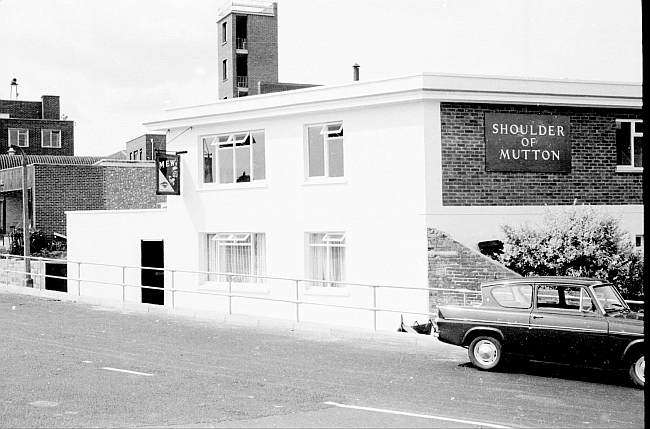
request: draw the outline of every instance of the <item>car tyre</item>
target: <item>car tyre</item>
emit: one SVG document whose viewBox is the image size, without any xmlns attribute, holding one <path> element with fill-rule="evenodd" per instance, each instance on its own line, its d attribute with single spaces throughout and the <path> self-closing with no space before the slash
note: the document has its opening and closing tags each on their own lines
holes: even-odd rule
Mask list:
<svg viewBox="0 0 650 429">
<path fill-rule="evenodd" d="M 489 336 L 479 336 L 471 341 L 468 351 L 469 359 L 474 366 L 480 370 L 492 370 L 498 366 L 502 359 L 501 344 L 499 340 Z"/>
<path fill-rule="evenodd" d="M 645 367 L 644 354 L 639 354 L 636 358 L 631 361 L 629 369 L 629 374 L 633 383 L 639 387 L 644 388 L 645 377 L 644 373 Z"/>
</svg>

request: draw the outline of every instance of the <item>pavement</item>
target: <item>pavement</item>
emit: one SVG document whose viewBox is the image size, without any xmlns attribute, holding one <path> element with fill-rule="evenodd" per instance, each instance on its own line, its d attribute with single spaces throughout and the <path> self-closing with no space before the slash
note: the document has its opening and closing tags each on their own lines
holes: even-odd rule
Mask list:
<svg viewBox="0 0 650 429">
<path fill-rule="evenodd" d="M 298 322 L 289 320 L 259 317 L 248 315 L 240 315 L 185 308 L 179 308 L 134 302 L 126 302 L 98 297 L 73 295 L 68 293 L 13 285 L 0 284 L 0 292 L 26 295 L 69 302 L 73 302 L 113 309 L 172 316 L 236 326 L 243 326 L 282 331 L 310 332 L 345 339 L 355 339 L 382 342 L 392 344 L 401 344 L 419 347 L 451 347 L 457 350 L 457 347 L 442 343 L 433 335 L 416 334 L 393 331 L 376 331 L 369 329 L 324 324 L 309 322 Z"/>
</svg>

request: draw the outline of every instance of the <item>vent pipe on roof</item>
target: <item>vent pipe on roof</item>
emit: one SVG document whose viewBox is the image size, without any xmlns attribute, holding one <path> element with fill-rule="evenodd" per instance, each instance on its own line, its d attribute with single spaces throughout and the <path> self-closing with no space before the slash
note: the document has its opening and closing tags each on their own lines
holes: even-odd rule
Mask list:
<svg viewBox="0 0 650 429">
<path fill-rule="evenodd" d="M 359 69 L 360 67 L 356 62 L 353 66 L 353 79 L 354 81 L 358 81 L 359 79 Z"/>
</svg>

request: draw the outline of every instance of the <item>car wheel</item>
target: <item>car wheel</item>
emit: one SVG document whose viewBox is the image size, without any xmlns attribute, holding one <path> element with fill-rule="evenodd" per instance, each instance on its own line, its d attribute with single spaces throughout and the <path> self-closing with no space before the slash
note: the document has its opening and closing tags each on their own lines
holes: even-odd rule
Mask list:
<svg viewBox="0 0 650 429">
<path fill-rule="evenodd" d="M 639 354 L 630 364 L 629 373 L 632 381 L 636 385 L 642 388 L 644 387 L 645 378 L 644 371 L 645 367 L 644 354 Z"/>
<path fill-rule="evenodd" d="M 472 364 L 477 368 L 481 370 L 492 370 L 500 363 L 502 355 L 501 350 L 501 343 L 495 338 L 487 336 L 479 336 L 472 341 L 468 349 L 469 358 Z"/>
</svg>

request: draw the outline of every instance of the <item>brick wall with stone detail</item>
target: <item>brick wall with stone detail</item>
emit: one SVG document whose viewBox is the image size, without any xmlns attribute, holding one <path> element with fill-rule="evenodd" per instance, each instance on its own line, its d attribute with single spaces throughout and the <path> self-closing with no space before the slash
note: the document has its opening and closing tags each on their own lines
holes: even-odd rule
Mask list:
<svg viewBox="0 0 650 429">
<path fill-rule="evenodd" d="M 34 164 L 35 183 L 33 187 L 34 214 L 33 219 L 34 228 L 48 235 L 55 233 L 66 235 L 66 218 L 65 211 L 90 210 L 153 209 L 159 207 L 159 203 L 166 201 L 166 196 L 155 195 L 155 165 L 152 161 L 146 167 L 124 166 L 75 165 Z"/>
<path fill-rule="evenodd" d="M 437 304 L 448 304 L 473 305 L 481 302 L 479 287 L 481 282 L 497 278 L 514 277 L 520 277 L 520 275 L 477 251 L 464 246 L 443 232 L 429 227 L 427 231 L 428 241 L 428 272 L 430 288 L 453 289 L 445 291 L 434 290 L 430 291 L 430 311 L 435 311 Z M 476 291 L 474 293 L 462 292 L 464 290 Z"/>
<path fill-rule="evenodd" d="M 521 106 L 441 102 L 442 172 L 442 184 L 443 202 L 444 206 L 477 206 L 558 205 L 573 204 L 575 199 L 580 203 L 597 205 L 643 204 L 643 175 L 638 173 L 617 173 L 616 119 L 642 119 L 641 109 L 610 109 L 581 107 Z M 572 156 L 570 173 L 496 172 L 485 172 L 485 137 L 484 116 L 485 112 L 536 115 L 560 115 L 570 117 L 570 137 Z"/>
</svg>

